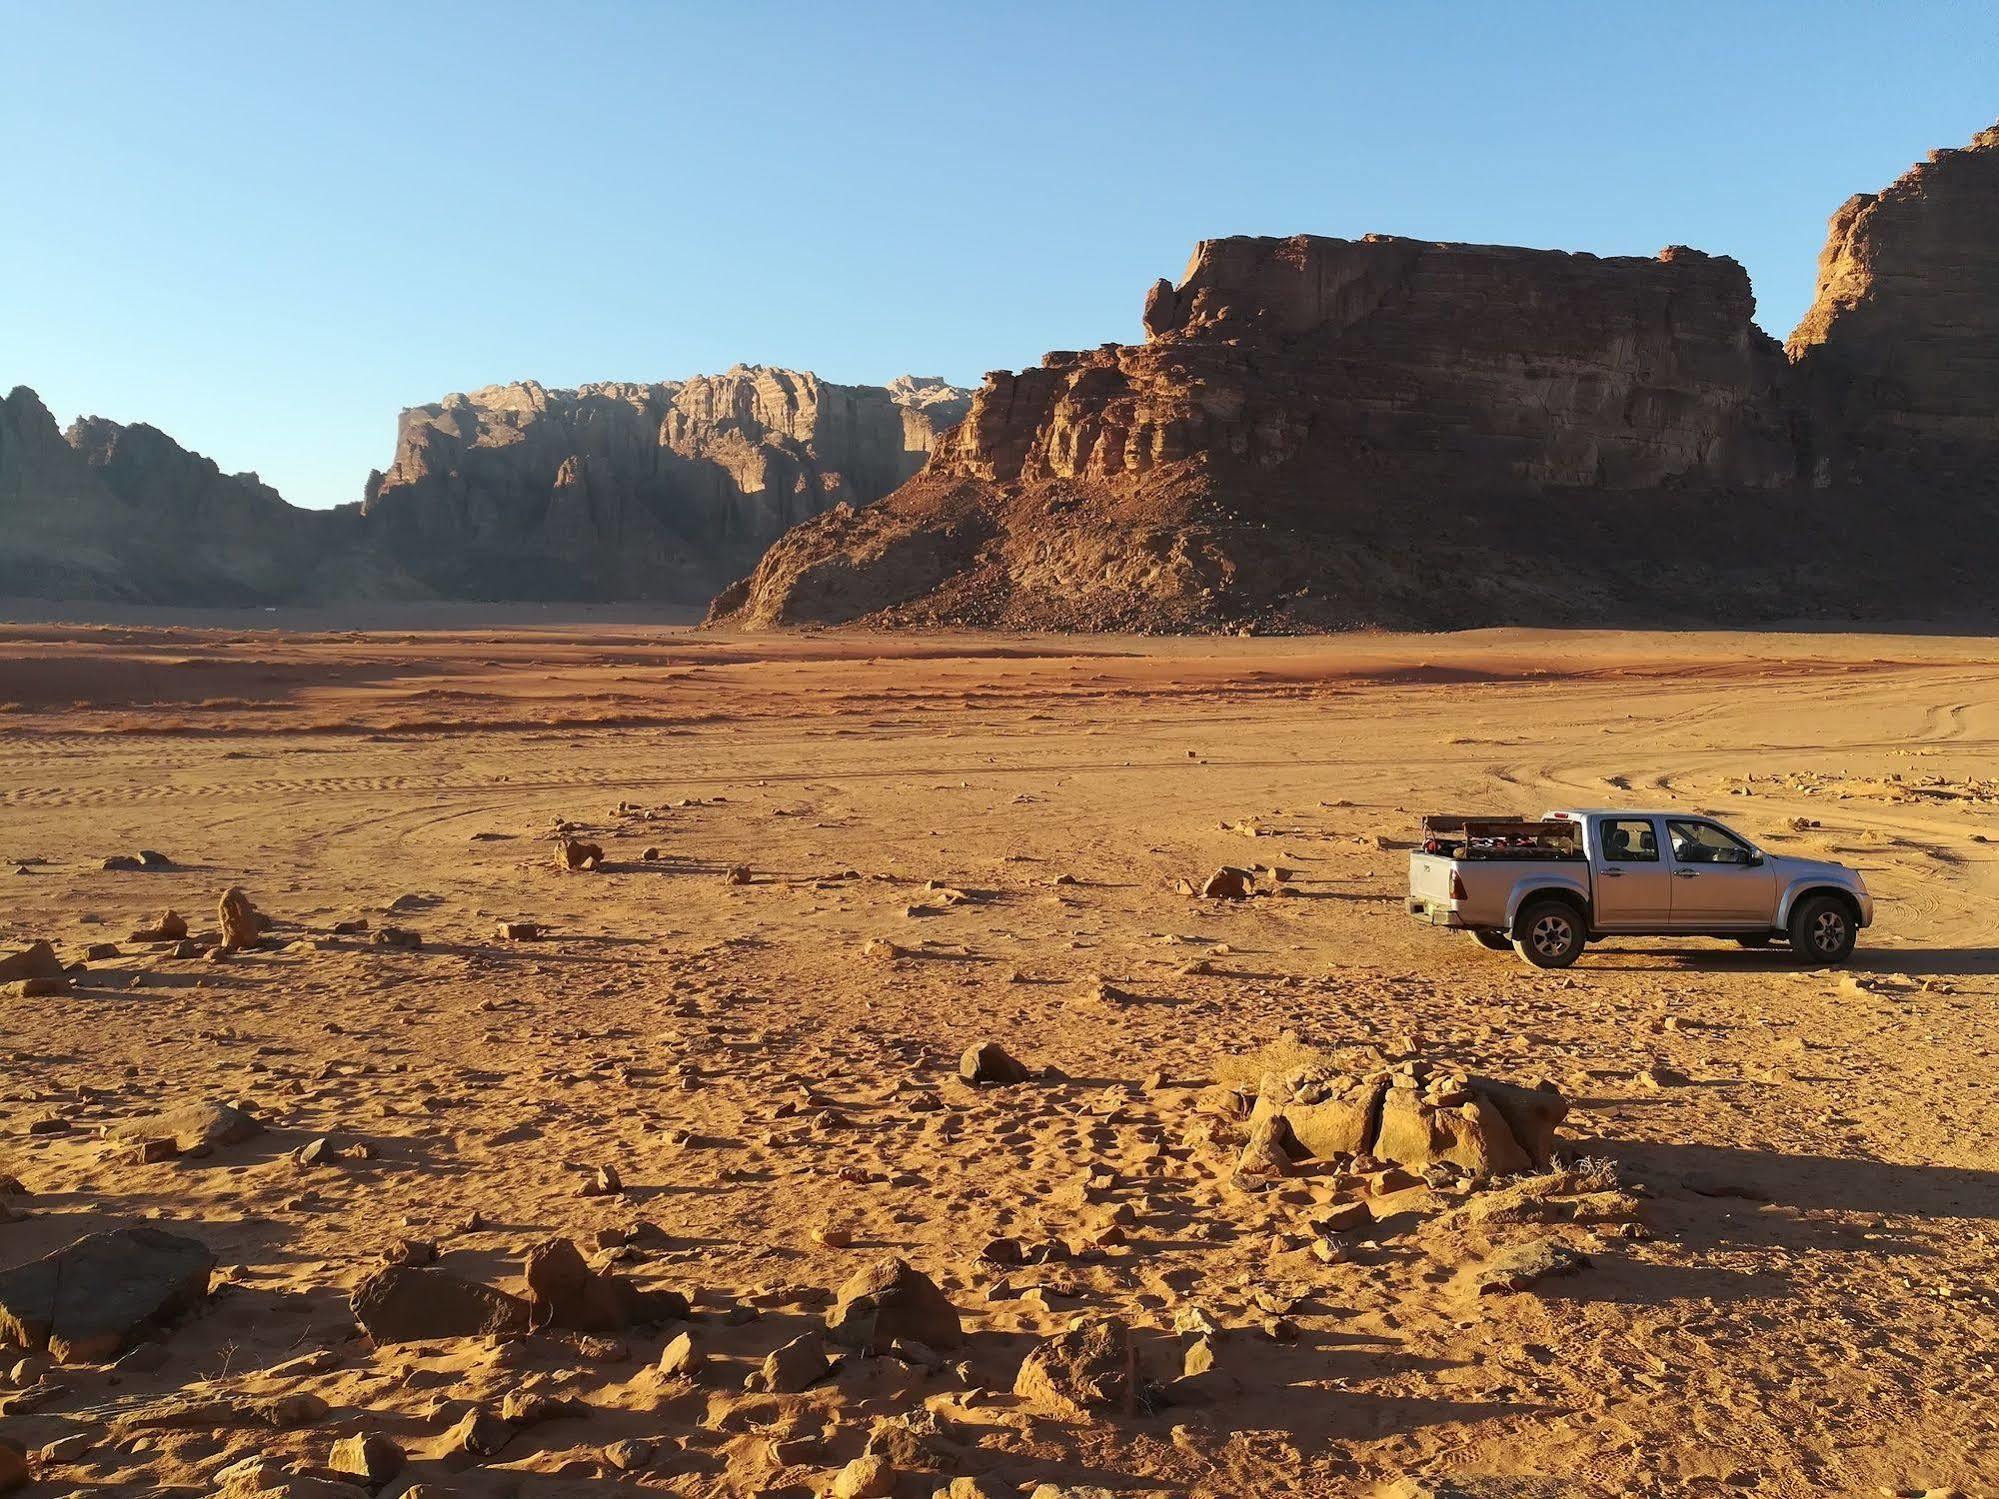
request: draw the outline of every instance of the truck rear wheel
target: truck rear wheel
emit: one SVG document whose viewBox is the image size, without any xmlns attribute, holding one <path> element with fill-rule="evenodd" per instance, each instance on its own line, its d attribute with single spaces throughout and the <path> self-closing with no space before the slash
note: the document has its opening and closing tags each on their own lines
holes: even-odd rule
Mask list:
<svg viewBox="0 0 1999 1499">
<path fill-rule="evenodd" d="M 1789 925 L 1792 950 L 1799 959 L 1813 966 L 1841 965 L 1851 956 L 1857 936 L 1857 928 L 1852 909 L 1836 896 L 1820 895 L 1801 900 L 1791 913 Z"/>
<path fill-rule="evenodd" d="M 1493 951 L 1511 951 L 1513 944 L 1511 940 L 1504 932 L 1482 929 L 1471 929 L 1470 934 L 1480 947 Z"/>
<path fill-rule="evenodd" d="M 1530 904 L 1516 916 L 1512 946 L 1529 965 L 1546 969 L 1564 968 L 1574 964 L 1586 945 L 1586 934 L 1580 914 L 1574 906 L 1563 900 L 1542 900 Z"/>
</svg>

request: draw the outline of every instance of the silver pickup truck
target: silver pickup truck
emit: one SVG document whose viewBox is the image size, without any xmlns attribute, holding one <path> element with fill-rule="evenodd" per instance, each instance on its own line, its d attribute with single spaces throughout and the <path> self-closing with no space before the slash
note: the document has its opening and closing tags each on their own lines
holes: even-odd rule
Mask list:
<svg viewBox="0 0 1999 1499">
<path fill-rule="evenodd" d="M 1862 878 L 1843 864 L 1769 854 L 1710 817 L 1688 813 L 1618 810 L 1556 810 L 1537 820 L 1441 817 L 1425 818 L 1423 846 L 1411 855 L 1407 909 L 1412 917 L 1431 925 L 1465 929 L 1487 949 L 1512 948 L 1534 967 L 1562 968 L 1575 962 L 1590 939 L 1610 935 L 1695 935 L 1730 938 L 1749 948 L 1787 941 L 1799 959 L 1818 965 L 1843 964 L 1851 954 L 1859 930 L 1872 924 L 1873 905 Z"/>
</svg>

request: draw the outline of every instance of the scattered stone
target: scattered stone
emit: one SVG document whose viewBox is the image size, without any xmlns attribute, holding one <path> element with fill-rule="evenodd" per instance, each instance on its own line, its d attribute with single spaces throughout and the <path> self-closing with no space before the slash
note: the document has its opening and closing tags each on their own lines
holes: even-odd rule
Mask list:
<svg viewBox="0 0 1999 1499">
<path fill-rule="evenodd" d="M 259 945 L 272 924 L 271 919 L 256 908 L 244 890 L 233 886 L 223 893 L 218 902 L 218 922 L 222 935 L 222 946 L 231 951 L 253 948 Z"/>
<path fill-rule="evenodd" d="M 170 909 L 163 912 L 159 919 L 152 927 L 139 929 L 132 932 L 128 940 L 136 942 L 178 942 L 188 938 L 189 930 L 186 920 Z"/>
<path fill-rule="evenodd" d="M 1089 1317 L 1035 1345 L 1020 1366 L 1012 1389 L 1016 1395 L 1087 1420 L 1100 1415 L 1131 1416 L 1152 1406 L 1153 1393 L 1139 1371 L 1129 1328 L 1115 1317 Z"/>
<path fill-rule="evenodd" d="M 883 1354 L 897 1340 L 914 1341 L 933 1349 L 952 1350 L 963 1344 L 963 1330 L 958 1313 L 934 1282 L 899 1258 L 889 1257 L 856 1273 L 838 1291 L 835 1303 L 824 1316 L 829 1337 L 836 1343 Z"/>
<path fill-rule="evenodd" d="M 749 885 L 752 881 L 752 873 L 748 865 L 737 864 L 728 867 L 724 876 L 724 883 L 732 886 Z"/>
<path fill-rule="evenodd" d="M 803 1334 L 772 1351 L 763 1361 L 758 1377 L 762 1389 L 774 1394 L 799 1393 L 825 1377 L 830 1367 L 822 1335 L 815 1330 Z"/>
<path fill-rule="evenodd" d="M 532 1328 L 531 1308 L 527 1301 L 438 1269 L 391 1265 L 372 1273 L 355 1288 L 351 1300 L 353 1315 L 376 1344 L 494 1335 L 523 1336 Z"/>
<path fill-rule="evenodd" d="M 141 849 L 138 855 L 139 861 L 143 867 L 151 869 L 175 868 L 175 861 L 162 852 L 150 849 Z"/>
<path fill-rule="evenodd" d="M 565 837 L 559 844 L 557 851 L 557 865 L 568 871 L 596 871 L 601 865 L 604 857 L 602 849 L 599 845 Z"/>
<path fill-rule="evenodd" d="M 137 856 L 118 854 L 114 854 L 103 859 L 100 866 L 106 872 L 123 871 L 134 871 L 143 867 Z"/>
<path fill-rule="evenodd" d="M 40 939 L 23 948 L 0 955 L 0 984 L 39 979 L 60 978 L 65 975 L 65 967 L 50 942 Z"/>
<path fill-rule="evenodd" d="M 512 1438 L 513 1428 L 508 1422 L 483 1406 L 473 1406 L 449 1433 L 447 1440 L 448 1449 L 476 1457 L 496 1457 Z"/>
<path fill-rule="evenodd" d="M 1254 878 L 1249 871 L 1235 866 L 1223 866 L 1209 876 L 1198 892 L 1203 899 L 1244 900 L 1252 895 L 1254 887 Z"/>
<path fill-rule="evenodd" d="M 832 1499 L 884 1499 L 893 1493 L 896 1473 L 887 1460 L 879 1456 L 863 1455 L 853 1459 L 836 1476 L 828 1492 Z"/>
<path fill-rule="evenodd" d="M 106 1362 L 147 1331 L 189 1310 L 205 1298 L 217 1259 L 200 1242 L 147 1226 L 89 1234 L 50 1255 L 0 1274 L 0 1338 L 48 1354 L 60 1363 Z"/>
<path fill-rule="evenodd" d="M 386 1264 L 419 1267 L 434 1264 L 439 1257 L 439 1249 L 434 1241 L 411 1238 L 398 1238 L 382 1253 Z"/>
<path fill-rule="evenodd" d="M 335 922 L 330 929 L 331 935 L 342 936 L 365 935 L 370 929 L 370 924 L 366 918 L 354 918 Z"/>
<path fill-rule="evenodd" d="M 538 940 L 542 934 L 542 928 L 536 923 L 524 921 L 502 921 L 497 924 L 496 935 L 500 940 L 511 941 L 529 941 Z"/>
<path fill-rule="evenodd" d="M 85 962 L 104 962 L 114 960 L 122 956 L 121 950 L 116 943 L 104 942 L 89 944 L 83 948 L 83 958 Z"/>
<path fill-rule="evenodd" d="M 381 1434 L 365 1433 L 351 1436 L 335 1443 L 326 1465 L 333 1473 L 356 1476 L 371 1491 L 384 1487 L 402 1471 L 406 1460 L 404 1451 L 396 1442 Z"/>
<path fill-rule="evenodd" d="M 658 1364 L 661 1374 L 670 1377 L 698 1378 L 707 1366 L 707 1357 L 693 1330 L 689 1329 L 680 1333 L 668 1343 L 662 1351 Z"/>
<path fill-rule="evenodd" d="M 967 1082 L 975 1084 L 1010 1085 L 1026 1082 L 1031 1075 L 1026 1067 L 1015 1059 L 997 1042 L 988 1041 L 974 1045 L 963 1053 L 959 1066 L 959 1075 Z"/>
<path fill-rule="evenodd" d="M 389 926 L 384 926 L 374 932 L 372 942 L 374 946 L 410 950 L 420 949 L 424 943 L 420 933 L 412 929 Z"/>
<path fill-rule="evenodd" d="M 44 1467 L 67 1464 L 92 1449 L 98 1440 L 97 1433 L 85 1431 L 62 1437 L 43 1446 L 37 1455 L 40 1464 Z"/>
<path fill-rule="evenodd" d="M 656 1449 L 652 1442 L 639 1439 L 627 1438 L 610 1443 L 604 1450 L 605 1459 L 614 1468 L 622 1472 L 637 1472 L 650 1466 Z"/>
<path fill-rule="evenodd" d="M 23 979 L 0 986 L 9 997 L 20 998 L 36 998 L 53 997 L 72 993 L 75 988 L 68 977 Z"/>
</svg>

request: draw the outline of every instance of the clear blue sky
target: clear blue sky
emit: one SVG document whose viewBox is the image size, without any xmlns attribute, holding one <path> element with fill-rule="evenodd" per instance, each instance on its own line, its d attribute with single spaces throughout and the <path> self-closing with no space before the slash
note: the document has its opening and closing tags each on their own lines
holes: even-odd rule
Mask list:
<svg viewBox="0 0 1999 1499">
<path fill-rule="evenodd" d="M 1826 219 L 1840 202 L 1999 118 L 1999 12 L 1963 4 L 1526 4 L 900 3 L 229 4 L 0 0 L 0 386 L 33 385 L 65 423 L 79 412 L 153 423 L 232 470 L 254 469 L 302 505 L 357 499 L 366 471 L 389 460 L 397 409 L 500 380 L 668 379 L 751 361 L 810 368 L 839 381 L 879 381 L 908 370 L 973 383 L 985 369 L 1033 364 L 1045 350 L 1137 338 L 1140 301 L 1154 277 L 1178 274 L 1197 239 L 1234 233 L 1399 234 L 1644 255 L 1676 242 L 1737 256 L 1753 274 L 1764 326 L 1781 337 L 1806 305 Z"/>
</svg>

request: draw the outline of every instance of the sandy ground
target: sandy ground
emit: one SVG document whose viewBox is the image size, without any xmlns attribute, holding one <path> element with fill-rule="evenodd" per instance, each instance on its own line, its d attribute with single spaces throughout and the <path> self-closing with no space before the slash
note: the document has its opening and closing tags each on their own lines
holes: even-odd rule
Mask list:
<svg viewBox="0 0 1999 1499">
<path fill-rule="evenodd" d="M 217 1472 L 251 1454 L 310 1469 L 353 1432 L 393 1437 L 428 1494 L 824 1494 L 883 1419 L 935 1412 L 951 1455 L 898 1494 L 977 1476 L 995 1496 L 1048 1484 L 1174 1495 L 1368 1494 L 1401 1478 L 1477 1495 L 1999 1493 L 1993 1221 L 1999 1217 L 1999 921 L 1999 673 L 1989 641 L 1932 637 L 1538 633 L 1263 642 L 711 636 L 637 627 L 315 635 L 53 625 L 0 627 L 0 939 L 119 944 L 60 999 L 1 999 L 0 1168 L 30 1189 L 0 1228 L 0 1268 L 33 1260 L 89 1230 L 151 1220 L 214 1248 L 218 1289 L 140 1368 L 77 1365 L 0 1380 L 0 1433 L 32 1450 L 80 1434 L 28 1493 L 214 1493 Z M 1845 974 L 1709 941 L 1609 941 L 1555 976 L 1408 921 L 1400 903 L 1418 813 L 1601 804 L 1706 808 L 1775 850 L 1841 858 L 1864 870 L 1880 912 Z M 1231 1184 L 1239 1132 L 1215 1089 L 1308 1049 L 1358 1067 L 1416 1054 L 1566 1091 L 1565 1155 L 1603 1160 L 1643 1210 L 1630 1222 L 1461 1228 L 1476 1193 L 1447 1183 L 1370 1200 L 1375 1226 L 1326 1264 L 1300 1226 L 1342 1188 L 1310 1176 L 1276 1193 Z M 347 1294 L 398 1238 L 435 1239 L 447 1270 L 517 1290 L 525 1247 L 559 1233 L 594 1251 L 600 1229 L 639 1229 L 615 1270 L 690 1295 L 713 1365 L 693 1386 L 652 1370 L 677 1323 L 589 1346 L 551 1336 L 373 1346 L 355 1330 Z M 887 1252 L 928 1273 L 960 1310 L 969 1340 L 942 1369 L 859 1358 L 803 1394 L 746 1393 L 742 1376 L 820 1318 L 824 1294 Z M 1169 1381 L 1206 1323 L 1223 1379 L 1154 1414 L 1077 1420 L 1010 1393 L 1033 1340 L 1097 1310 L 1128 1320 L 1149 1374 Z M 271 1128 L 210 1155 L 141 1164 L 105 1134 L 167 1103 L 245 1100 Z M 215 964 L 122 940 L 167 906 L 205 928 L 232 883 L 282 923 L 276 946 Z M 479 1461 L 448 1449 L 460 1415 L 525 1388 L 585 1402 Z M 1468 1277 L 1494 1252 L 1556 1236 L 1590 1266 L 1515 1295 L 1477 1296 Z M 1286 896 L 1225 905 L 1174 893 L 1222 863 L 1285 866 Z M 990 1037 L 1051 1077 L 1005 1090 L 961 1085 L 958 1053 Z M 306 1391 L 328 1408 L 292 1427 L 229 1417 L 230 1402 Z M 560 818 L 606 849 L 600 872 L 559 872 L 548 839 Z M 328 934 L 354 917 L 421 930 L 416 952 Z M 982 1264 L 995 1235 L 1064 1246 L 1045 1264 Z M 207 1419 L 147 1425 L 161 1396 L 217 1395 Z M 165 850 L 173 870 L 103 871 L 105 855 Z M 543 923 L 544 941 L 496 941 L 496 920 Z M 579 1195 L 605 1164 L 623 1192 Z"/>
</svg>

